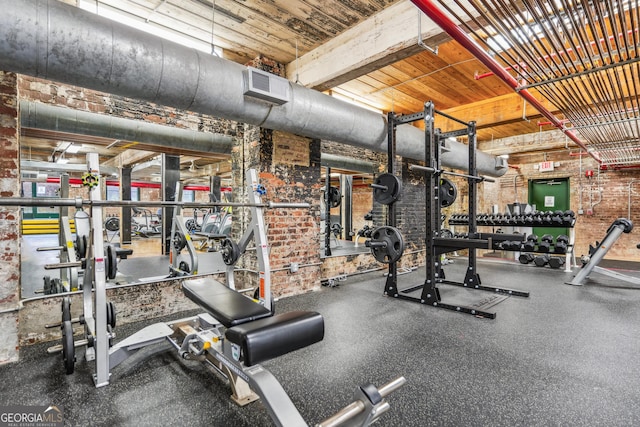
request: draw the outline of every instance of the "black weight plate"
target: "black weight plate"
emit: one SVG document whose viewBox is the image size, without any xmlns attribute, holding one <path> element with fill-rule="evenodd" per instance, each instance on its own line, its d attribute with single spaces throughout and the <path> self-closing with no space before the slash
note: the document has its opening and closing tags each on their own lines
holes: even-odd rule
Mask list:
<svg viewBox="0 0 640 427">
<path fill-rule="evenodd" d="M 62 327 L 62 343 L 63 349 L 62 354 L 64 367 L 67 375 L 73 374 L 75 366 L 75 349 L 73 335 L 73 330 L 72 326 L 71 321 L 68 320 L 63 322 Z"/>
<path fill-rule="evenodd" d="M 234 241 L 229 238 L 225 238 L 221 243 L 221 247 L 220 251 L 224 262 L 227 265 L 233 265 L 238 259 L 240 255 L 239 249 L 237 245 Z"/>
<path fill-rule="evenodd" d="M 329 191 L 329 203 L 332 208 L 338 207 L 341 203 L 341 199 L 342 199 L 340 191 L 337 187 L 330 186 Z"/>
<path fill-rule="evenodd" d="M 116 324 L 116 317 L 115 306 L 112 302 L 108 302 L 106 305 L 107 320 L 107 324 L 113 328 L 115 328 Z"/>
<path fill-rule="evenodd" d="M 388 226 L 383 226 L 375 229 L 371 234 L 371 242 L 381 242 L 386 244 L 383 246 L 371 246 L 371 251 L 375 259 L 380 262 L 387 264 L 395 262 L 399 260 L 404 250 L 404 243 L 403 238 L 399 231 L 396 228 Z"/>
<path fill-rule="evenodd" d="M 45 295 L 49 295 L 53 293 L 51 287 L 52 289 L 52 281 L 50 277 L 51 276 L 45 276 L 43 277 L 44 285 L 43 291 Z"/>
<path fill-rule="evenodd" d="M 86 258 L 87 244 L 87 237 L 84 235 L 76 235 L 75 246 L 77 252 L 78 258 Z"/>
<path fill-rule="evenodd" d="M 386 190 L 374 187 L 373 194 L 374 200 L 381 204 L 388 205 L 394 203 L 400 196 L 402 189 L 401 181 L 395 175 L 388 173 L 384 173 L 375 178 L 374 184 L 386 187 Z"/>
<path fill-rule="evenodd" d="M 445 178 L 440 178 L 439 196 L 441 207 L 447 207 L 452 205 L 455 201 L 457 197 L 457 188 L 453 182 Z"/>
<path fill-rule="evenodd" d="M 71 301 L 69 297 L 64 297 L 62 300 L 61 310 L 62 312 L 62 322 L 69 321 L 71 320 L 71 316 L 70 309 Z"/>
<path fill-rule="evenodd" d="M 117 272 L 117 255 L 115 247 L 112 245 L 105 245 L 105 263 L 106 261 L 105 270 L 107 279 L 112 280 L 116 278 Z"/>
<path fill-rule="evenodd" d="M 115 305 L 113 302 L 109 302 L 108 304 L 112 313 L 111 320 L 109 323 L 112 328 L 115 328 L 116 326 L 116 317 L 117 319 Z"/>
<path fill-rule="evenodd" d="M 186 247 L 187 243 L 186 236 L 185 236 L 179 231 L 174 232 L 173 241 L 174 248 L 178 251 L 180 251 Z"/>
<path fill-rule="evenodd" d="M 107 231 L 114 232 L 119 231 L 119 228 L 120 222 L 118 217 L 109 217 L 105 222 L 105 228 Z"/>
</svg>

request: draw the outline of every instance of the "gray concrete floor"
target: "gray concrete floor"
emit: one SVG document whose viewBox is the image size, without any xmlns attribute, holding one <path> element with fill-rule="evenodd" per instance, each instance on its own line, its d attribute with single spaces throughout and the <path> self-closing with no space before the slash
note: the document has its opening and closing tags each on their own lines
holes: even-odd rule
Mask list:
<svg viewBox="0 0 640 427">
<path fill-rule="evenodd" d="M 582 288 L 562 284 L 572 276 L 559 270 L 482 260 L 479 269 L 483 284 L 531 291 L 530 298 L 510 297 L 494 307 L 498 318 L 490 320 L 382 296 L 384 277 L 378 273 L 350 278 L 337 287 L 277 301 L 275 311 L 316 310 L 324 316 L 326 332 L 324 341 L 264 363 L 284 387 L 309 424 L 320 421 L 348 403 L 356 385 L 369 382 L 379 385 L 403 374 L 408 384 L 388 398 L 392 408 L 378 423 L 383 426 L 640 426 L 640 372 L 637 359 L 640 349 L 640 290 L 624 289 L 612 279 L 596 275 Z M 44 344 L 21 349 L 21 361 L 0 368 L 0 403 L 62 406 L 67 425 L 178 426 L 265 426 L 273 424 L 259 401 L 240 409 L 228 399 L 229 388 L 199 363 L 181 360 L 166 344 L 145 350 L 113 370 L 109 386 L 95 390 L 90 375 L 92 367 L 79 357 L 75 375 L 65 376 L 60 356 L 46 356 Z M 462 258 L 445 268 L 449 279 L 461 280 L 467 263 Z M 399 277 L 400 286 L 416 284 L 424 280 L 424 269 Z M 116 327 L 119 340 L 148 323 Z M 453 294 L 441 286 L 443 300 Z M 175 318 L 192 313 L 178 313 Z"/>
</svg>

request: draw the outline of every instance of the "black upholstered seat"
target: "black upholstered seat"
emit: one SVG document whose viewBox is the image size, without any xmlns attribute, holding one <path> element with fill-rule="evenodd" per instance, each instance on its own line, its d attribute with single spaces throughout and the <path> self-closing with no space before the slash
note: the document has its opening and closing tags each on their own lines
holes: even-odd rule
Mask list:
<svg viewBox="0 0 640 427">
<path fill-rule="evenodd" d="M 211 278 L 193 278 L 195 279 L 184 280 L 182 286 L 183 291 L 186 296 L 208 312 L 227 328 L 271 316 L 272 314 L 270 310 Z"/>
<path fill-rule="evenodd" d="M 251 366 L 307 346 L 322 340 L 324 335 L 324 325 L 323 318 L 318 312 L 293 311 L 236 326 L 227 330 L 225 335 L 228 340 L 242 347 L 245 366 Z"/>
</svg>

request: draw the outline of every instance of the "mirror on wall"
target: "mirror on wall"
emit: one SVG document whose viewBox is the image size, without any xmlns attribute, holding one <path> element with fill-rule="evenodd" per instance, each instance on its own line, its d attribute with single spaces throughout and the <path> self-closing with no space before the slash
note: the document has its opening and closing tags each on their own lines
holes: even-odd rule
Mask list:
<svg viewBox="0 0 640 427">
<path fill-rule="evenodd" d="M 373 181 L 374 174 L 359 172 L 342 169 L 329 168 L 327 173 L 327 168 L 323 168 L 321 176 L 323 189 L 329 184 L 329 193 L 323 192 L 321 199 L 321 256 L 340 256 L 371 252 L 365 245 L 365 241 L 369 231 L 373 225 L 372 209 L 373 205 L 372 191 L 370 185 Z"/>
<path fill-rule="evenodd" d="M 123 141 L 83 135 L 64 134 L 28 128 L 21 136 L 21 196 L 26 198 L 57 197 L 88 199 L 88 189 L 82 182 L 87 170 L 87 153 L 99 153 L 102 199 L 114 201 L 122 200 L 121 171 L 128 168 L 127 197 L 135 201 L 162 201 L 162 180 L 163 155 L 157 147 Z M 65 239 L 70 239 L 77 257 L 86 242 L 79 241 L 76 231 L 76 217 L 91 213 L 90 209 L 63 208 L 52 206 L 48 207 L 22 207 L 21 212 L 21 295 L 22 299 L 57 293 L 82 286 L 82 268 L 44 269 L 67 260 L 68 256 L 61 247 Z M 103 242 L 118 249 L 119 258 L 116 278 L 109 281 L 108 286 L 161 280 L 169 277 L 169 258 L 162 250 L 162 209 L 138 207 L 123 215 L 123 208 L 112 206 L 103 208 Z M 171 154 L 179 158 L 179 174 L 183 201 L 206 202 L 211 200 L 212 177 L 219 177 L 215 184 L 221 188 L 221 198 L 230 197 L 231 167 L 229 156 L 175 149 Z M 230 233 L 231 216 L 222 209 L 184 209 L 181 213 L 182 222 L 192 231 Z M 199 249 L 197 253 L 201 273 L 224 270 L 225 266 L 209 240 L 193 238 Z M 131 222 L 125 236 L 119 222 L 124 218 Z"/>
</svg>

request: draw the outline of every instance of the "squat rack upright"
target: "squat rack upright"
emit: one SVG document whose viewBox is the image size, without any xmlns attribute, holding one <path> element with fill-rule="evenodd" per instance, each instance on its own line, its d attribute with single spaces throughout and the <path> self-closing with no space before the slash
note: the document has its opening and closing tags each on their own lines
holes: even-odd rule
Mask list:
<svg viewBox="0 0 640 427">
<path fill-rule="evenodd" d="M 478 233 L 476 224 L 477 204 L 477 183 L 484 181 L 493 182 L 493 180 L 477 175 L 476 158 L 476 123 L 472 121 L 468 123 L 436 110 L 433 101 L 425 102 L 424 111 L 411 114 L 398 116 L 393 113 L 388 113 L 388 172 L 395 175 L 396 126 L 423 119 L 425 124 L 425 166 L 411 165 L 410 169 L 425 172 L 425 219 L 426 277 L 424 283 L 401 290 L 397 287 L 397 267 L 395 262 L 390 263 L 384 291 L 385 295 L 488 318 L 495 318 L 495 313 L 481 310 L 473 307 L 442 301 L 437 283 L 443 283 L 502 294 L 527 297 L 530 293 L 512 289 L 483 286 L 477 271 L 477 258 L 476 249 L 492 249 L 493 241 L 514 240 L 522 239 L 521 235 L 485 233 Z M 441 237 L 440 177 L 443 173 L 466 178 L 468 182 L 468 204 L 469 226 L 467 239 Z M 441 144 L 447 137 L 468 136 L 468 175 L 441 170 Z M 469 248 L 468 265 L 464 281 L 460 283 L 446 280 L 441 263 L 441 255 L 456 251 Z M 462 129 L 446 132 L 435 129 L 434 121 L 436 114 L 463 125 Z M 390 204 L 388 214 L 388 225 L 396 226 L 396 211 L 395 204 Z M 420 297 L 407 295 L 421 289 Z"/>
</svg>

